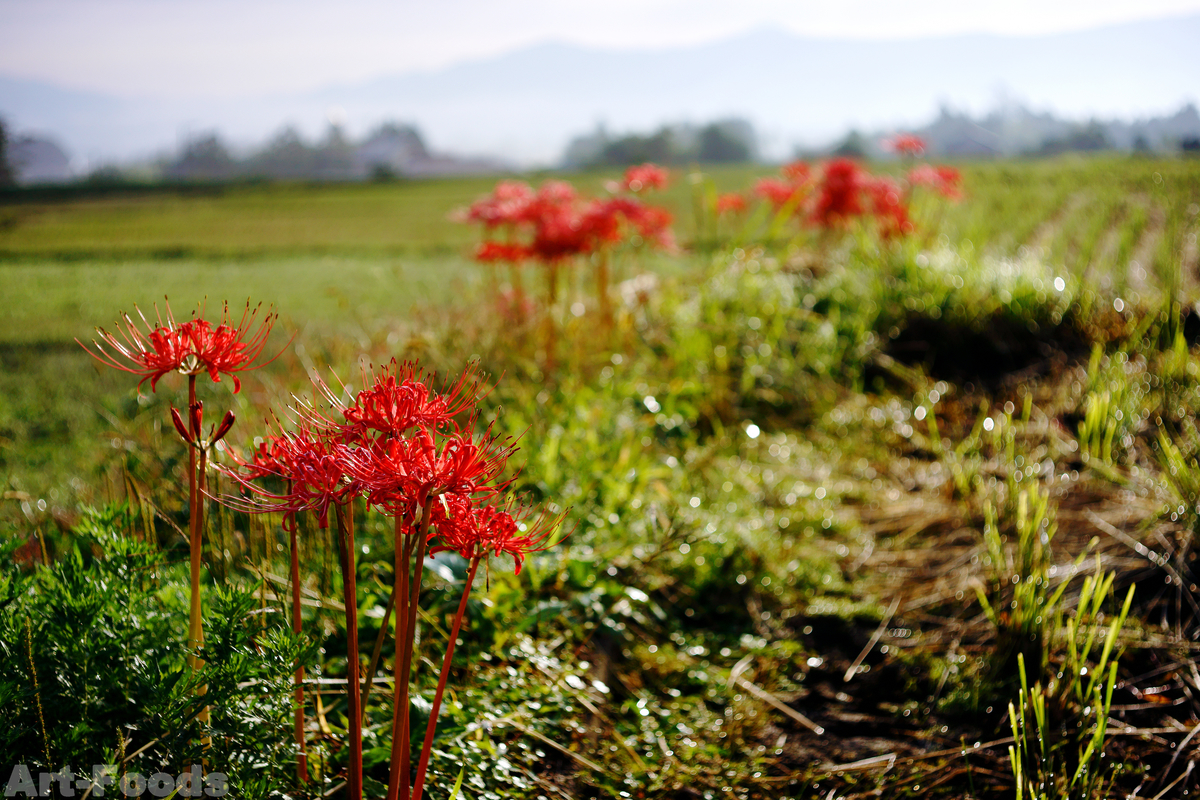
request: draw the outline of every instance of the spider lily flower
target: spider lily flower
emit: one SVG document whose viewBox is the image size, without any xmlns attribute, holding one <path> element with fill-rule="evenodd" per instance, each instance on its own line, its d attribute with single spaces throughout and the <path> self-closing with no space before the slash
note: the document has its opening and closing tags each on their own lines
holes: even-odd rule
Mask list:
<svg viewBox="0 0 1200 800">
<path fill-rule="evenodd" d="M 172 372 L 192 376 L 207 372 L 214 382 L 219 382 L 223 373 L 233 379 L 235 394 L 240 390 L 240 381 L 236 373 L 264 365 L 257 362 L 278 315 L 269 311 L 260 317 L 262 305 L 251 307 L 248 302 L 240 321 L 232 322 L 227 304 L 223 310 L 221 320 L 216 327 L 200 317 L 180 323 L 176 322 L 168 304 L 165 317 L 156 310 L 155 323 L 151 323 L 139 309 L 135 308 L 145 327 L 145 332 L 127 313 L 112 332 L 97 327 L 98 339 L 92 340 L 96 350 L 88 350 L 101 363 L 140 376 L 139 389 L 148 379 L 154 392 L 160 377 Z"/>
<path fill-rule="evenodd" d="M 879 226 L 880 234 L 885 240 L 912 233 L 915 227 L 910 218 L 905 204 L 901 187 L 889 178 L 876 178 L 867 184 L 866 191 L 872 201 L 872 211 Z"/>
<path fill-rule="evenodd" d="M 641 165 L 632 166 L 627 169 L 623 181 L 620 185 L 622 189 L 636 194 L 649 189 L 664 189 L 668 181 L 668 175 L 666 170 L 652 163 L 646 163 Z"/>
<path fill-rule="evenodd" d="M 503 491 L 508 484 L 489 485 L 503 470 L 509 458 L 517 449 L 512 440 L 491 435 L 490 428 L 479 440 L 458 431 L 443 437 L 440 447 L 428 430 L 418 429 L 414 435 L 356 449 L 356 459 L 345 462 L 353 472 L 353 479 L 366 490 L 370 503 L 398 516 L 424 504 L 428 498 L 451 494 L 466 496 L 492 496 Z"/>
<path fill-rule="evenodd" d="M 519 575 L 525 558 L 531 553 L 547 549 L 548 543 L 565 518 L 565 513 L 556 515 L 543 511 L 534 514 L 532 507 L 516 504 L 511 498 L 500 506 L 478 505 L 461 496 L 451 496 L 444 504 L 434 507 L 432 524 L 436 531 L 437 543 L 429 552 L 453 551 L 469 561 L 490 556 L 510 555 L 514 560 L 514 572 Z"/>
<path fill-rule="evenodd" d="M 845 225 L 853 217 L 861 215 L 865 212 L 861 200 L 861 193 L 867 186 L 868 177 L 864 170 L 853 160 L 845 158 L 837 158 L 826 165 L 821 178 L 817 197 L 812 213 L 813 220 L 822 227 L 829 228 Z"/>
<path fill-rule="evenodd" d="M 533 189 L 526 183 L 518 181 L 500 181 L 491 195 L 476 202 L 469 207 L 465 215 L 465 220 L 483 223 L 488 228 L 517 224 L 527 219 L 528 208 L 535 196 Z"/>
<path fill-rule="evenodd" d="M 364 388 L 356 397 L 354 403 L 341 411 L 352 439 L 363 439 L 370 433 L 398 436 L 415 427 L 421 426 L 434 430 L 446 429 L 454 417 L 475 406 L 487 392 L 481 382 L 476 362 L 469 364 L 455 382 L 448 382 L 439 392 L 429 388 L 436 378 L 435 374 L 427 374 L 414 362 L 398 363 L 394 358 L 368 386 L 372 376 L 364 371 L 363 378 Z M 326 398 L 336 402 L 331 392 Z"/>
<path fill-rule="evenodd" d="M 803 189 L 779 178 L 767 177 L 758 180 L 752 190 L 754 194 L 770 203 L 774 209 L 779 210 Z"/>
<path fill-rule="evenodd" d="M 885 141 L 885 145 L 891 150 L 899 155 L 907 157 L 918 157 L 924 154 L 926 147 L 926 142 L 924 138 L 914 134 L 899 134 Z"/>
<path fill-rule="evenodd" d="M 923 186 L 929 188 L 948 199 L 955 200 L 962 198 L 961 183 L 961 175 L 957 169 L 947 166 L 935 166 L 923 164 L 911 169 L 906 178 L 911 186 Z"/>
<path fill-rule="evenodd" d="M 715 210 L 716 214 L 721 215 L 728 213 L 738 214 L 744 212 L 747 207 L 746 199 L 741 194 L 735 193 L 724 193 L 717 196 L 715 204 Z"/>
<path fill-rule="evenodd" d="M 246 498 L 228 496 L 221 498 L 227 505 L 249 513 L 282 512 L 289 517 L 303 511 L 315 512 L 320 528 L 327 528 L 330 507 L 359 492 L 360 486 L 350 478 L 357 451 L 338 441 L 334 435 L 302 425 L 297 431 L 275 435 L 271 440 L 267 454 L 260 460 L 256 457 L 247 470 L 221 469 L 251 493 L 252 497 Z M 269 475 L 287 480 L 287 490 L 281 493 L 271 492 L 253 480 Z"/>
<path fill-rule="evenodd" d="M 806 162 L 802 160 L 797 160 L 784 165 L 780 171 L 786 180 L 792 185 L 796 187 L 802 187 L 810 183 L 812 179 L 811 166 Z"/>
<path fill-rule="evenodd" d="M 514 264 L 518 264 L 530 258 L 530 253 L 526 247 L 519 244 L 490 241 L 480 242 L 476 249 L 474 255 L 477 260 L 483 263 L 497 263 L 501 262 Z"/>
</svg>

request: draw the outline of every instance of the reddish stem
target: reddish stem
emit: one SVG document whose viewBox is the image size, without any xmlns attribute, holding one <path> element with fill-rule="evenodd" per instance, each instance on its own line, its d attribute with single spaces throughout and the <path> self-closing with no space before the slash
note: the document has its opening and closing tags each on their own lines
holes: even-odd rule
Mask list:
<svg viewBox="0 0 1200 800">
<path fill-rule="evenodd" d="M 433 498 L 428 498 L 423 505 L 416 532 L 410 535 L 415 552 L 412 565 L 412 579 L 408 580 L 408 564 L 406 559 L 402 571 L 405 582 L 400 600 L 404 604 L 396 619 L 397 628 L 396 701 L 393 712 L 393 739 L 387 800 L 408 799 L 410 794 L 409 686 L 411 675 L 416 620 L 430 514 Z M 399 628 L 402 618 L 404 622 L 403 630 Z M 406 546 L 406 554 L 413 551 Z"/>
<path fill-rule="evenodd" d="M 297 775 L 300 785 L 306 784 L 308 780 L 305 732 L 305 707 L 303 683 L 305 672 L 304 668 L 298 661 L 294 678 L 295 690 L 294 733 L 298 750 Z M 292 630 L 298 637 L 302 630 L 299 560 L 296 520 L 292 519 L 287 527 L 290 533 L 291 565 L 290 577 L 292 588 Z"/>
<path fill-rule="evenodd" d="M 425 776 L 436 731 L 436 725 L 444 692 L 451 666 L 454 652 L 472 585 L 481 558 L 477 556 L 471 561 L 468 574 L 458 608 L 453 623 L 426 729 L 426 733 L 418 765 L 413 793 L 413 800 L 421 800 Z"/>
<path fill-rule="evenodd" d="M 350 729 L 350 758 L 348 780 L 349 800 L 362 800 L 362 722 L 359 675 L 359 654 L 357 624 L 356 565 L 353 523 L 353 499 L 336 504 L 336 514 L 341 554 L 347 642 L 347 676 L 348 714 Z"/>
<path fill-rule="evenodd" d="M 201 560 L 200 507 L 199 493 L 197 484 L 198 450 L 196 443 L 200 435 L 193 410 L 196 405 L 196 375 L 188 375 L 188 422 L 191 439 L 188 445 L 189 535 L 190 557 L 190 597 L 188 645 L 193 654 L 188 657 L 194 671 L 199 670 L 201 665 L 193 653 L 202 645 L 201 620 L 201 609 L 199 593 Z"/>
<path fill-rule="evenodd" d="M 405 645 L 404 632 L 406 628 L 409 599 L 409 565 L 415 538 L 403 535 L 401 517 L 395 517 L 395 549 L 394 572 L 395 590 L 398 606 L 395 612 L 395 653 L 393 687 L 392 749 L 389 767 L 389 783 L 386 800 L 397 800 L 400 792 L 399 784 L 401 751 L 395 744 L 400 741 L 403 721 L 401 711 L 408 706 L 408 684 L 400 681 L 401 665 L 404 660 Z"/>
</svg>

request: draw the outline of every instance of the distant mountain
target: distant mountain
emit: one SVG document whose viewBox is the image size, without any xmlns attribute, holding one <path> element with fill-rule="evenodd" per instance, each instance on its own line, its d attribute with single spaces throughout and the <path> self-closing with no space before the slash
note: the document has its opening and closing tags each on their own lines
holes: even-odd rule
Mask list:
<svg viewBox="0 0 1200 800">
<path fill-rule="evenodd" d="M 754 30 L 706 45 L 656 50 L 602 50 L 552 42 L 435 71 L 391 76 L 304 93 L 222 101 L 193 98 L 115 98 L 0 76 L 0 110 L 18 131 L 50 131 L 87 159 L 127 157 L 180 146 L 199 131 L 217 129 L 233 143 L 261 142 L 288 121 L 312 138 L 320 134 L 332 107 L 350 131 L 364 134 L 384 119 L 414 119 L 437 148 L 459 153 L 491 153 L 526 163 L 553 163 L 573 134 L 604 124 L 612 132 L 651 130 L 662 125 L 739 118 L 754 123 L 764 156 L 784 157 L 799 143 L 820 144 L 854 128 L 865 130 L 918 125 L 945 105 L 976 114 L 1007 100 L 1074 119 L 1147 117 L 1200 99 L 1200 66 L 1195 43 L 1200 40 L 1200 14 L 1169 19 L 1124 24 L 1080 32 L 1031 37 L 972 35 L 880 42 L 804 38 L 775 29 Z"/>
</svg>

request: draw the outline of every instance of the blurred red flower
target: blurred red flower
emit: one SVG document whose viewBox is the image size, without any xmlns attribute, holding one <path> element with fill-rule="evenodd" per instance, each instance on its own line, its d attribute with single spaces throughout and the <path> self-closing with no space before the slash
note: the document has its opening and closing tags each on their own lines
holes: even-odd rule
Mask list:
<svg viewBox="0 0 1200 800">
<path fill-rule="evenodd" d="M 915 228 L 908 214 L 901 187 L 894 181 L 888 178 L 875 178 L 867 183 L 865 188 L 872 201 L 872 211 L 875 216 L 881 236 L 886 240 L 911 233 Z"/>
<path fill-rule="evenodd" d="M 629 167 L 626 171 L 622 185 L 623 189 L 634 193 L 638 193 L 650 189 L 664 189 L 668 181 L 668 175 L 666 170 L 652 163 L 646 163 L 641 165 Z"/>
<path fill-rule="evenodd" d="M 828 163 L 825 167 L 819 183 L 819 191 L 812 213 L 813 220 L 822 227 L 830 228 L 846 224 L 850 218 L 864 213 L 860 195 L 869 177 L 855 161 L 845 158 L 838 158 Z"/>
<path fill-rule="evenodd" d="M 918 157 L 924 154 L 926 147 L 926 141 L 921 137 L 914 134 L 898 134 L 885 142 L 889 149 L 902 156 L 911 157 Z"/>
<path fill-rule="evenodd" d="M 747 206 L 746 200 L 741 194 L 735 193 L 725 193 L 718 195 L 715 205 L 715 210 L 718 215 L 722 215 L 728 213 L 740 213 L 745 211 Z"/>
<path fill-rule="evenodd" d="M 935 166 L 923 164 L 912 169 L 907 176 L 909 183 L 913 186 L 925 186 L 949 199 L 955 200 L 962 197 L 961 184 L 961 175 L 957 169 L 947 166 Z"/>
<path fill-rule="evenodd" d="M 781 208 L 798 193 L 801 189 L 790 183 L 775 177 L 765 177 L 758 180 L 752 190 L 754 194 L 766 200 L 777 210 Z"/>
</svg>

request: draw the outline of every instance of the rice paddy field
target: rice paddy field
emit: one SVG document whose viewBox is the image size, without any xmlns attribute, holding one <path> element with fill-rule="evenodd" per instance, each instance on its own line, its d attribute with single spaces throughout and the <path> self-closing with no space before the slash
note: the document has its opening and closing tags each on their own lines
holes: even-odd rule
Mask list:
<svg viewBox="0 0 1200 800">
<path fill-rule="evenodd" d="M 362 370 L 409 358 L 448 376 L 474 361 L 489 378 L 477 425 L 520 439 L 507 473 L 520 496 L 566 516 L 553 547 L 530 554 L 518 575 L 499 557 L 471 593 L 430 758 L 429 797 L 546 798 L 1184 797 L 1200 788 L 1200 592 L 1194 537 L 1200 525 L 1200 161 L 1111 157 L 962 163 L 962 199 L 914 195 L 911 236 L 884 240 L 863 228 L 816 233 L 764 208 L 718 218 L 712 200 L 772 172 L 764 166 L 672 171 L 670 187 L 652 199 L 672 210 L 677 252 L 622 247 L 611 253 L 611 312 L 596 298 L 594 258 L 565 267 L 555 302 L 545 300 L 542 270 L 481 265 L 471 256 L 481 232 L 456 213 L 493 188 L 493 179 L 314 185 L 83 187 L 0 193 L 0 709 L 0 766 L 83 771 L 104 763 L 126 772 L 178 774 L 196 758 L 229 777 L 232 797 L 349 797 L 348 640 L 336 536 L 306 517 L 299 522 L 304 634 L 292 637 L 287 533 L 276 518 L 213 503 L 203 530 L 208 722 L 199 719 L 186 658 L 188 602 L 188 451 L 171 426 L 170 406 L 186 407 L 186 380 L 169 374 L 156 387 L 101 364 L 82 347 L 126 312 L 220 315 L 260 301 L 280 314 L 263 352 L 279 357 L 240 379 L 199 385 L 211 422 L 228 408 L 238 419 L 214 459 L 252 450 L 271 416 L 313 393 L 309 376 L 357 388 Z M 395 579 L 393 535 L 380 513 L 359 507 L 355 603 L 369 694 L 363 718 L 363 796 L 384 798 L 389 774 L 395 645 L 385 632 Z M 468 566 L 442 552 L 428 561 L 414 649 L 412 718 L 422 732 Z M 307 665 L 304 727 L 309 780 L 297 780 L 291 665 Z M 553 175 L 597 195 L 613 174 Z M 213 472 L 213 495 L 235 490 Z"/>
</svg>

